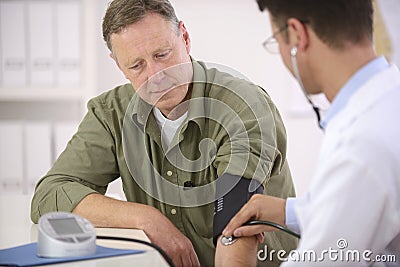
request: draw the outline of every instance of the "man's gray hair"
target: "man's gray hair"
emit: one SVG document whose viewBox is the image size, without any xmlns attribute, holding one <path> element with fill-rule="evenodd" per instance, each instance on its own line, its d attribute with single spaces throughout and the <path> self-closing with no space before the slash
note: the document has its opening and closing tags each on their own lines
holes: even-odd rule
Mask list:
<svg viewBox="0 0 400 267">
<path fill-rule="evenodd" d="M 137 22 L 145 17 L 146 14 L 151 13 L 155 13 L 160 15 L 172 23 L 178 33 L 179 21 L 171 4 L 168 0 L 113 0 L 109 5 L 105 14 L 102 26 L 103 34 L 103 38 L 106 43 L 108 48 L 112 51 L 112 47 L 110 39 L 112 34 L 121 32 L 125 28 L 130 25 Z"/>
</svg>

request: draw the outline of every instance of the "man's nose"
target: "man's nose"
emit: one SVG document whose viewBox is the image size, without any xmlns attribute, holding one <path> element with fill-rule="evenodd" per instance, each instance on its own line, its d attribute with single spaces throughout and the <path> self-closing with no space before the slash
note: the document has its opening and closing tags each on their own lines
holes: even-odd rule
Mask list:
<svg viewBox="0 0 400 267">
<path fill-rule="evenodd" d="M 156 84 L 162 82 L 165 76 L 164 70 L 162 66 L 159 65 L 161 64 L 149 64 L 148 71 L 148 82 Z"/>
</svg>

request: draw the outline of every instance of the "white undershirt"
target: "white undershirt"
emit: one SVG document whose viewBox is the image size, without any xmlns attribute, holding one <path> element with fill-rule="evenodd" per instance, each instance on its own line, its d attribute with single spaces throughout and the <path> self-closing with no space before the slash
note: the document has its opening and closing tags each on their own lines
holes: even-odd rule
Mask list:
<svg viewBox="0 0 400 267">
<path fill-rule="evenodd" d="M 170 145 L 178 129 L 182 124 L 187 117 L 187 112 L 185 112 L 182 116 L 175 120 L 170 120 L 164 116 L 158 108 L 154 107 L 154 112 L 153 112 L 161 132 L 161 137 L 163 145 L 165 148 L 169 148 Z"/>
</svg>

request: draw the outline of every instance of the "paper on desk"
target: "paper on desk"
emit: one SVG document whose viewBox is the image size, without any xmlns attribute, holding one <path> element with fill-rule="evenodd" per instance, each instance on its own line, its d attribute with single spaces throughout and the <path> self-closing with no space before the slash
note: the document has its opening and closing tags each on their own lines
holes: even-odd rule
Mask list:
<svg viewBox="0 0 400 267">
<path fill-rule="evenodd" d="M 96 254 L 87 256 L 76 257 L 62 258 L 41 258 L 36 255 L 37 251 L 37 243 L 31 243 L 26 245 L 0 250 L 0 266 L 35 266 L 61 263 L 86 260 L 106 257 L 119 256 L 133 254 L 143 253 L 145 250 L 136 250 L 116 249 L 99 246 L 96 246 Z"/>
</svg>

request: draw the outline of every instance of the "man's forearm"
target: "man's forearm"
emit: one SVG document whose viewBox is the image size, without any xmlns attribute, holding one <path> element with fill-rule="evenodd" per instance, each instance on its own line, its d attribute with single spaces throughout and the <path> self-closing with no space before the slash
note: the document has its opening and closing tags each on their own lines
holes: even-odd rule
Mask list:
<svg viewBox="0 0 400 267">
<path fill-rule="evenodd" d="M 100 194 L 91 194 L 83 198 L 81 202 L 74 208 L 73 212 L 86 218 L 94 225 L 97 227 L 105 227 L 128 228 L 135 228 L 144 230 L 145 220 L 147 218 L 151 218 L 151 214 L 158 212 L 156 209 L 150 206 L 142 204 L 122 201 L 107 197 Z"/>
<path fill-rule="evenodd" d="M 179 231 L 167 217 L 154 207 L 142 204 L 123 201 L 110 198 L 96 193 L 87 195 L 74 209 L 73 212 L 82 216 L 88 219 L 97 227 L 134 228 L 143 230 L 151 242 L 163 249 L 172 259 L 176 266 L 180 266 L 181 262 L 185 266 L 199 266 L 199 261 L 191 241 Z M 189 265 L 190 261 L 193 265 Z"/>
<path fill-rule="evenodd" d="M 258 242 L 256 236 L 247 237 L 243 237 L 239 238 L 236 242 L 230 245 L 226 246 L 221 244 L 221 235 L 218 239 L 216 248 L 215 263 L 215 267 L 222 267 L 226 266 L 233 267 L 249 266 L 249 267 L 257 265 L 257 254 Z"/>
</svg>

